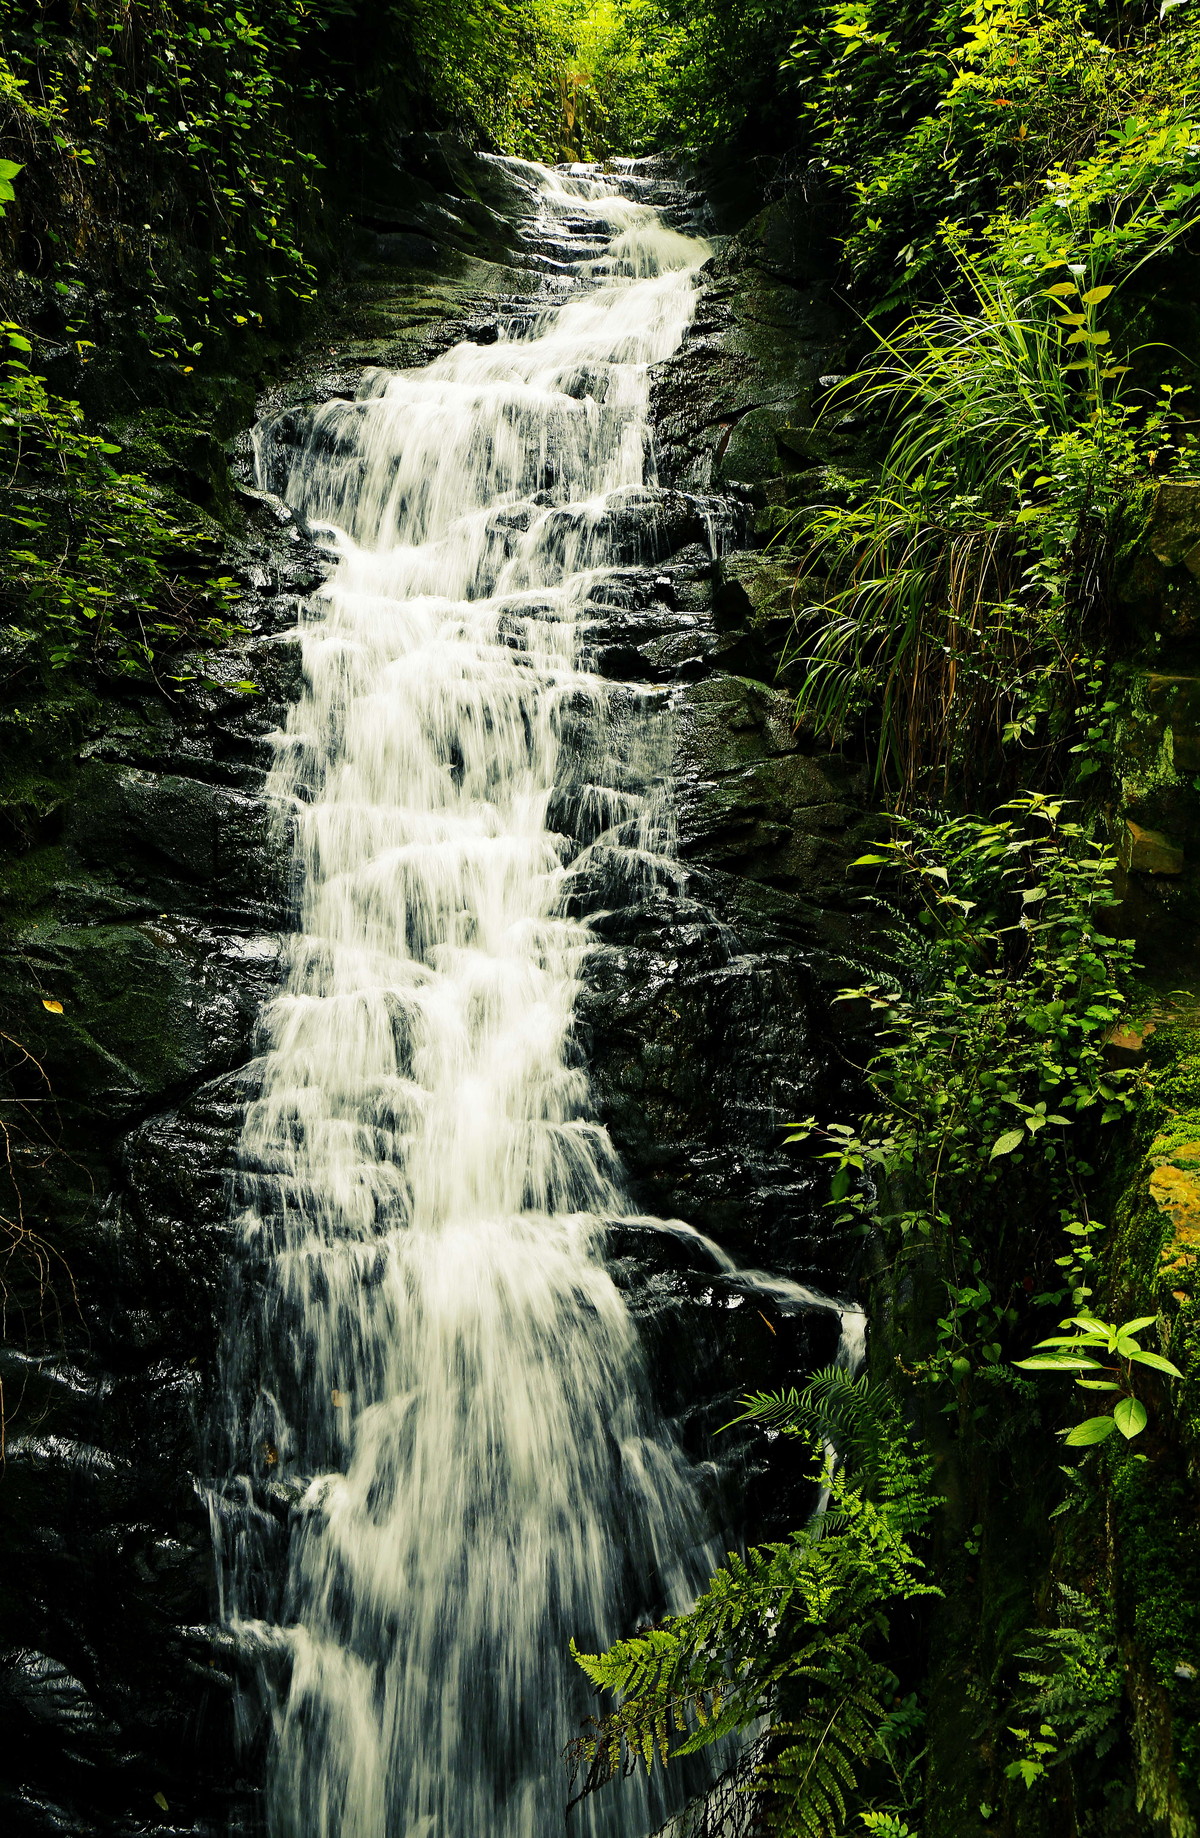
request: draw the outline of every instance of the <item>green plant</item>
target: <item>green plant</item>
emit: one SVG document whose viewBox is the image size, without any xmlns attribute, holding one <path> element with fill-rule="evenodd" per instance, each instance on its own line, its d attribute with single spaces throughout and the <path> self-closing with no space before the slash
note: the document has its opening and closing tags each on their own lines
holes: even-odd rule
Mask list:
<svg viewBox="0 0 1200 1838">
<path fill-rule="evenodd" d="M 1124 1686 L 1112 1605 L 1105 1597 L 1097 1601 L 1060 1582 L 1054 1592 L 1058 1625 L 1035 1630 L 1019 1656 L 1025 1664 L 1020 1673 L 1019 1714 L 1048 1723 L 1057 1746 L 1042 1765 L 1046 1767 L 1085 1755 L 1098 1761 L 1108 1754 L 1118 1740 Z"/>
<path fill-rule="evenodd" d="M 817 165 L 838 183 L 852 206 L 845 264 L 875 313 L 889 311 L 945 277 L 949 266 L 939 227 L 1004 242 L 1007 232 L 1041 211 L 1044 228 L 1061 237 L 1063 208 L 1074 208 L 1073 225 L 1086 241 L 1114 226 L 1127 251 L 1144 250 L 1157 233 L 1151 219 L 1159 206 L 1168 218 L 1185 200 L 1171 193 L 1176 181 L 1189 182 L 1185 164 L 1196 85 L 1196 26 L 1175 14 L 1140 30 L 1081 0 L 953 0 L 940 4 L 844 0 L 801 19 L 788 61 L 800 91 L 803 124 Z M 1112 214 L 1108 210 L 1128 179 L 1132 188 Z M 1135 174 L 1129 155 L 1144 155 Z"/>
<path fill-rule="evenodd" d="M 1170 407 L 1122 397 L 1128 367 L 1114 362 L 1095 315 L 1113 289 L 1058 281 L 1035 298 L 959 250 L 959 265 L 971 302 L 918 313 L 881 341 L 877 359 L 835 386 L 822 412 L 880 418 L 893 429 L 879 481 L 850 503 L 811 506 L 783 518 L 774 541 L 796 557 L 802 596 L 784 662 L 801 672 L 797 711 L 839 741 L 864 721 L 873 737 L 876 777 L 902 800 L 956 783 L 964 792 L 1003 776 L 1009 756 L 1027 777 L 1034 753 L 1045 773 L 1093 700 L 1083 672 L 1084 636 L 1098 603 L 1103 557 L 1116 516 L 1162 443 Z"/>
<path fill-rule="evenodd" d="M 1017 1738 L 1020 1750 L 1015 1760 L 1005 1766 L 1006 1778 L 1021 1781 L 1031 1790 L 1045 1774 L 1048 1768 L 1059 1755 L 1057 1733 L 1053 1726 L 1045 1722 L 1035 1727 L 1012 1727 L 1009 1733 Z"/>
<path fill-rule="evenodd" d="M 7 623 L 2 627 L 5 672 L 10 681 L 47 667 L 54 671 L 83 662 L 113 674 L 163 676 L 165 658 L 185 645 L 202 650 L 223 644 L 240 629 L 227 616 L 238 587 L 234 578 L 213 572 L 214 540 L 197 519 L 171 513 L 147 479 L 114 466 L 120 446 L 86 430 L 78 405 L 52 395 L 24 361 L 30 341 L 12 324 L 3 328 L 11 354 L 0 373 L 0 455 L 5 475 L 0 504 L 0 538 L 7 553 Z M 165 665 L 166 675 L 194 672 L 178 661 Z"/>
<path fill-rule="evenodd" d="M 1011 1203 L 992 1219 L 1002 1180 L 1008 1196 L 1026 1195 L 1035 1217 L 1079 1224 L 1090 1165 L 1076 1135 L 1127 1117 L 1137 1097 L 1134 1079 L 1106 1064 L 1106 1036 L 1124 1006 L 1133 948 L 1100 929 L 1110 899 L 1111 856 L 1065 815 L 1063 802 L 1034 795 L 1010 803 L 994 818 L 895 819 L 893 839 L 860 859 L 859 866 L 898 874 L 901 903 L 891 908 L 893 925 L 909 916 L 902 979 L 841 992 L 873 1017 L 878 1045 L 865 1073 L 875 1108 L 856 1125 L 802 1121 L 789 1140 L 808 1140 L 833 1169 L 831 1201 L 848 1224 L 898 1240 L 903 1256 L 934 1255 L 948 1306 L 937 1318 L 935 1342 L 915 1372 L 928 1381 L 1016 1383 L 1002 1356 L 1034 1281 L 1030 1273 L 1049 1254 L 1011 1223 Z"/>
<path fill-rule="evenodd" d="M 820 1448 L 823 1431 L 838 1425 L 862 1477 L 853 1483 L 826 1449 L 815 1476 L 828 1491 L 829 1507 L 810 1527 L 741 1556 L 733 1552 L 688 1613 L 669 1617 L 649 1633 L 618 1642 L 603 1655 L 574 1654 L 592 1682 L 620 1699 L 577 1744 L 577 1758 L 588 1768 L 584 1791 L 592 1791 L 631 1765 L 653 1769 L 772 1716 L 772 1752 L 757 1773 L 755 1787 L 770 1794 L 778 1828 L 799 1838 L 816 1838 L 842 1825 L 862 1773 L 880 1753 L 880 1735 L 888 1715 L 883 1700 L 893 1676 L 872 1650 L 886 1629 L 889 1607 L 932 1592 L 911 1542 L 932 1511 L 928 1462 L 912 1451 L 894 1403 L 835 1367 L 817 1376 L 802 1394 L 761 1394 L 745 1400 L 741 1421 L 756 1420 Z"/>
<path fill-rule="evenodd" d="M 1014 1363 L 1023 1370 L 1087 1374 L 1075 1377 L 1075 1384 L 1084 1389 L 1113 1393 L 1111 1412 L 1086 1419 L 1064 1435 L 1068 1446 L 1089 1446 L 1106 1440 L 1116 1430 L 1129 1440 L 1144 1431 L 1148 1421 L 1146 1406 L 1134 1393 L 1135 1368 L 1144 1367 L 1177 1379 L 1183 1376 L 1173 1362 L 1140 1346 L 1137 1335 L 1156 1321 L 1155 1316 L 1137 1318 L 1119 1326 L 1085 1315 L 1063 1321 L 1060 1326 L 1074 1331 L 1049 1337 L 1037 1343 L 1042 1350 Z"/>
</svg>

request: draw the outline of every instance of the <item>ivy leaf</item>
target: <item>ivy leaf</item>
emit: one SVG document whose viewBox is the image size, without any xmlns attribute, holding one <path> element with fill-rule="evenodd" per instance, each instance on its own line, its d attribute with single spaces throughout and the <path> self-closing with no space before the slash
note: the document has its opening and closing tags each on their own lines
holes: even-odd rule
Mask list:
<svg viewBox="0 0 1200 1838">
<path fill-rule="evenodd" d="M 1010 1153 L 1016 1149 L 1024 1139 L 1025 1134 L 1024 1127 L 1006 1132 L 1000 1136 L 994 1144 L 990 1152 L 989 1161 Z"/>
<path fill-rule="evenodd" d="M 1071 1430 L 1065 1437 L 1066 1445 L 1076 1447 L 1088 1446 L 1105 1441 L 1115 1431 L 1116 1425 L 1113 1416 L 1102 1416 L 1086 1420 Z"/>
</svg>

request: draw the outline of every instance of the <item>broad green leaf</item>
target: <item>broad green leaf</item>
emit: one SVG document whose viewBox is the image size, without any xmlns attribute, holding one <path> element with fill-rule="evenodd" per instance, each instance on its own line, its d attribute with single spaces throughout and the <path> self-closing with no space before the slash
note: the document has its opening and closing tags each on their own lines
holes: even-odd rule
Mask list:
<svg viewBox="0 0 1200 1838">
<path fill-rule="evenodd" d="M 1179 1368 L 1168 1359 L 1156 1353 L 1139 1350 L 1131 1356 L 1132 1360 L 1178 1379 L 1182 1379 L 1183 1375 Z"/>
<path fill-rule="evenodd" d="M 1133 1335 L 1145 1328 L 1154 1324 L 1158 1316 L 1136 1318 L 1121 1324 L 1118 1331 L 1121 1336 Z"/>
<path fill-rule="evenodd" d="M 1102 1370 L 1097 1361 L 1065 1354 L 1036 1354 L 1013 1363 L 1020 1368 L 1030 1370 Z"/>
<path fill-rule="evenodd" d="M 991 1149 L 989 1161 L 1008 1154 L 1021 1144 L 1025 1137 L 1024 1127 L 1006 1132 L 999 1137 Z"/>
<path fill-rule="evenodd" d="M 1126 1438 L 1130 1439 L 1140 1433 L 1146 1427 L 1147 1415 L 1145 1407 L 1137 1398 L 1124 1397 L 1114 1407 L 1113 1416 L 1116 1426 Z"/>
<path fill-rule="evenodd" d="M 1112 1416 L 1103 1416 L 1089 1419 L 1078 1425 L 1065 1436 L 1065 1443 L 1069 1446 L 1077 1447 L 1088 1446 L 1105 1441 L 1117 1427 Z"/>
<path fill-rule="evenodd" d="M 23 164 L 0 158 L 0 179 L 10 181 L 18 175 L 24 168 Z"/>
<path fill-rule="evenodd" d="M 1093 305 L 1098 304 L 1109 297 L 1114 292 L 1114 288 L 1111 284 L 1092 288 L 1080 296 L 1085 305 Z"/>
</svg>

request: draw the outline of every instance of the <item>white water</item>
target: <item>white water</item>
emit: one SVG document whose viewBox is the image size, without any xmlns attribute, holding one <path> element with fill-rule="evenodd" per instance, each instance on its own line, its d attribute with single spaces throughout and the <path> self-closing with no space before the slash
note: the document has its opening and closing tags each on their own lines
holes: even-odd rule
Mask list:
<svg viewBox="0 0 1200 1838">
<path fill-rule="evenodd" d="M 299 915 L 285 991 L 269 1010 L 261 1094 L 249 1109 L 242 1148 L 252 1197 L 244 1238 L 259 1297 L 230 1353 L 258 1387 L 243 1443 L 282 1499 L 300 1505 L 281 1599 L 264 1592 L 252 1508 L 224 1539 L 227 1623 L 285 1658 L 275 1702 L 270 1821 L 277 1838 L 537 1838 L 561 1830 L 566 1789 L 562 1752 L 589 1704 L 567 1643 L 593 1650 L 628 1629 L 637 1610 L 683 1607 L 714 1561 L 692 1471 L 649 1405 L 633 1323 L 599 1255 L 604 1222 L 629 1210 L 606 1136 L 587 1114 L 587 1082 L 571 1045 L 576 987 L 591 935 L 566 906 L 576 845 L 555 831 L 554 790 L 578 763 L 563 759 L 565 730 L 590 732 L 600 759 L 614 691 L 581 667 L 581 621 L 588 590 L 612 563 L 612 517 L 646 499 L 648 367 L 674 350 L 691 316 L 704 243 L 681 236 L 611 182 L 516 166 L 558 238 L 601 247 L 575 264 L 582 283 L 525 331 L 484 347 L 465 342 L 422 371 L 368 374 L 359 399 L 319 408 L 283 489 L 290 504 L 335 533 L 338 563 L 301 628 L 305 687 L 281 737 L 271 791 L 294 819 Z M 584 825 L 636 859 L 657 854 L 655 800 L 608 775 L 578 794 Z M 594 1797 L 575 1813 L 576 1829 L 639 1838 L 671 1810 L 639 1781 Z"/>
</svg>

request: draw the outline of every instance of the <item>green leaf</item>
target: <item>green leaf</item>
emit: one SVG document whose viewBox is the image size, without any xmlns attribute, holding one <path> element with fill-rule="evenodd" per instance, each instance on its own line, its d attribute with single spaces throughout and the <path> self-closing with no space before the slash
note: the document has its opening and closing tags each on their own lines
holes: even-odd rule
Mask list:
<svg viewBox="0 0 1200 1838">
<path fill-rule="evenodd" d="M 1009 1154 L 1021 1144 L 1025 1136 L 1024 1127 L 1006 1132 L 999 1137 L 991 1149 L 989 1160 L 993 1160 L 1001 1156 Z"/>
<path fill-rule="evenodd" d="M 1144 1405 L 1137 1398 L 1125 1397 L 1118 1401 L 1113 1412 L 1113 1418 L 1117 1427 L 1125 1438 L 1130 1439 L 1138 1434 L 1145 1428 L 1147 1421 L 1147 1413 Z"/>
<path fill-rule="evenodd" d="M 23 164 L 0 158 L 0 179 L 10 181 L 18 175 L 24 168 Z"/>
<path fill-rule="evenodd" d="M 1117 1427 L 1112 1416 L 1103 1416 L 1089 1419 L 1078 1425 L 1065 1436 L 1065 1444 L 1075 1447 L 1088 1446 L 1105 1441 Z"/>
<path fill-rule="evenodd" d="M 1183 1375 L 1179 1368 L 1168 1359 L 1156 1353 L 1139 1350 L 1130 1356 L 1132 1360 L 1177 1379 L 1182 1379 Z"/>
<path fill-rule="evenodd" d="M 1098 1361 L 1082 1356 L 1075 1356 L 1068 1354 L 1046 1353 L 1048 1354 L 1036 1354 L 1013 1363 L 1020 1368 L 1030 1370 L 1103 1370 Z"/>
</svg>

